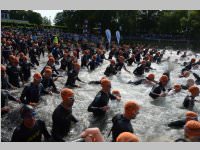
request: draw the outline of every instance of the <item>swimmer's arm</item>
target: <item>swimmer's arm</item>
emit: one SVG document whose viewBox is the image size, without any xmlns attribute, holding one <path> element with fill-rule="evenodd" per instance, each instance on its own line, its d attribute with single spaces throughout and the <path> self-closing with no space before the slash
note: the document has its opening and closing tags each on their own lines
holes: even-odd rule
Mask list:
<svg viewBox="0 0 200 150">
<path fill-rule="evenodd" d="M 28 87 L 25 87 L 22 92 L 20 99 L 22 103 L 27 104 L 28 102 L 27 103 L 25 99 Z"/>
<path fill-rule="evenodd" d="M 125 64 L 123 67 L 125 71 L 127 71 L 129 73 L 131 72 L 128 70 L 127 69 L 125 66 Z"/>
<path fill-rule="evenodd" d="M 84 83 L 86 82 L 82 81 L 78 76 L 77 79 L 77 80 L 83 83 Z"/>
<path fill-rule="evenodd" d="M 95 104 L 97 100 L 96 99 L 89 105 L 88 110 L 88 112 L 92 112 L 98 110 L 103 110 L 99 107 L 95 107 L 94 104 Z"/>
<path fill-rule="evenodd" d="M 109 96 L 111 100 L 113 100 L 117 99 L 117 97 L 110 93 Z"/>
<path fill-rule="evenodd" d="M 74 123 L 78 122 L 78 118 L 77 120 L 72 114 L 71 116 L 71 121 L 76 122 Z"/>
<path fill-rule="evenodd" d="M 42 121 L 41 123 L 42 125 L 42 132 L 44 136 L 45 140 L 46 141 L 50 141 L 51 136 L 50 135 L 46 127 L 45 122 Z"/>
<path fill-rule="evenodd" d="M 151 93 L 160 97 L 162 95 L 160 94 L 156 94 L 158 93 L 151 92 Z"/>
</svg>

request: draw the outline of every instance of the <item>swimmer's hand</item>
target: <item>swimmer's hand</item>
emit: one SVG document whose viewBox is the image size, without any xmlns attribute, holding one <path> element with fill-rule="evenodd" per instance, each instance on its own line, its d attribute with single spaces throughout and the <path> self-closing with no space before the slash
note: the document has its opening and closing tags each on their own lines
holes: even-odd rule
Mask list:
<svg viewBox="0 0 200 150">
<path fill-rule="evenodd" d="M 160 93 L 160 97 L 164 97 L 168 95 L 166 93 L 162 93 L 161 95 Z"/>
<path fill-rule="evenodd" d="M 86 129 L 86 130 L 82 132 L 80 136 L 85 139 L 85 142 L 104 142 L 105 141 L 104 138 L 101 133 L 99 129 L 100 128 L 90 128 Z"/>
<path fill-rule="evenodd" d="M 111 108 L 109 106 L 105 106 L 100 108 L 102 109 L 102 110 L 106 112 L 107 111 Z"/>
</svg>

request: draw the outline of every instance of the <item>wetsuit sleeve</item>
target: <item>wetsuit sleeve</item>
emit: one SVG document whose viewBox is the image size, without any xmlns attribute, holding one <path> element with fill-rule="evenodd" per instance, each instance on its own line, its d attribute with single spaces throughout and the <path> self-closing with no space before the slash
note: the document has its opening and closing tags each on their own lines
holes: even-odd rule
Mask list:
<svg viewBox="0 0 200 150">
<path fill-rule="evenodd" d="M 41 85 L 41 92 L 44 94 L 49 94 L 49 92 L 45 90 L 43 85 Z"/>
<path fill-rule="evenodd" d="M 51 84 L 55 90 L 57 89 L 53 80 L 51 80 Z"/>
<path fill-rule="evenodd" d="M 43 136 L 44 134 L 45 141 L 49 141 L 51 137 L 46 127 L 46 126 L 45 122 L 40 120 L 41 127 L 42 131 Z"/>
<path fill-rule="evenodd" d="M 193 76 L 197 79 L 195 80 L 200 80 L 200 77 L 195 73 L 193 73 Z"/>
<path fill-rule="evenodd" d="M 44 67 L 41 72 L 42 75 L 44 72 L 45 67 Z"/>
<path fill-rule="evenodd" d="M 79 121 L 72 115 L 71 116 L 71 121 L 75 122 L 75 123 Z"/>
<path fill-rule="evenodd" d="M 77 76 L 77 80 L 81 82 L 85 82 L 83 81 L 78 77 Z"/>
<path fill-rule="evenodd" d="M 186 120 L 177 120 L 179 121 L 174 121 L 169 123 L 168 126 L 168 127 L 175 128 L 183 128 L 186 122 Z"/>
<path fill-rule="evenodd" d="M 132 82 L 128 82 L 128 84 L 138 85 L 142 84 L 142 82 L 146 79 L 140 79 L 140 80 Z"/>
<path fill-rule="evenodd" d="M 8 77 L 6 77 L 6 81 L 9 89 L 10 88 L 12 87 L 12 84 L 8 81 Z"/>
<path fill-rule="evenodd" d="M 8 92 L 7 95 L 8 93 L 8 99 L 12 101 L 17 101 L 17 99 Z"/>
<path fill-rule="evenodd" d="M 89 71 L 89 67 L 91 63 L 90 61 L 86 66 Z"/>
<path fill-rule="evenodd" d="M 123 68 L 127 71 L 128 71 L 125 65 L 123 65 Z"/>
<path fill-rule="evenodd" d="M 87 84 L 100 84 L 100 81 L 91 81 Z"/>
<path fill-rule="evenodd" d="M 110 93 L 109 96 L 111 100 L 115 100 L 116 99 L 116 95 L 115 97 L 114 95 Z"/>
<path fill-rule="evenodd" d="M 19 74 L 21 81 L 23 81 L 23 77 L 22 68 L 19 68 Z"/>
<path fill-rule="evenodd" d="M 89 105 L 88 110 L 88 112 L 93 112 L 97 111 L 102 110 L 101 108 L 97 107 L 94 106 L 97 104 L 98 99 L 96 97 L 93 102 Z"/>
<path fill-rule="evenodd" d="M 17 128 L 16 128 L 13 133 L 11 140 L 11 142 L 20 142 L 19 138 L 17 137 L 19 137 Z"/>
<path fill-rule="evenodd" d="M 28 104 L 28 101 L 27 103 L 25 99 L 28 89 L 28 87 L 26 85 L 22 92 L 20 99 L 22 103 L 27 104 Z"/>
<path fill-rule="evenodd" d="M 56 66 L 53 66 L 53 70 L 57 73 L 55 74 L 59 74 L 59 73 L 55 67 Z"/>
<path fill-rule="evenodd" d="M 31 63 L 29 63 L 31 67 L 33 67 L 35 66 Z"/>
</svg>

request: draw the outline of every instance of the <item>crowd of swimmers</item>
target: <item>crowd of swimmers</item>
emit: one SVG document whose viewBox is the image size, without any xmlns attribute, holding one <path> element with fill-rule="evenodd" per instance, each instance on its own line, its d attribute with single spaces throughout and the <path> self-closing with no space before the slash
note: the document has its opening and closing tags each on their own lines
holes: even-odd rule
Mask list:
<svg viewBox="0 0 200 150">
<path fill-rule="evenodd" d="M 185 138 L 176 140 L 177 141 L 200 141 L 200 123 L 198 120 L 198 114 L 193 109 L 196 103 L 200 102 L 197 98 L 199 95 L 200 75 L 191 70 L 200 68 L 200 61 L 194 57 L 189 61 L 179 65 L 182 67 L 179 78 L 187 78 L 188 77 L 187 83 L 171 85 L 171 87 L 167 86 L 172 77 L 170 77 L 170 70 L 163 72 L 158 81 L 155 80 L 155 75 L 150 71 L 156 69 L 151 66 L 152 62 L 159 64 L 170 59 L 164 59 L 165 51 L 149 45 L 135 44 L 131 44 L 116 45 L 113 41 L 108 48 L 102 42 L 96 43 L 89 42 L 85 40 L 81 41 L 71 41 L 58 36 L 54 33 L 48 34 L 44 32 L 41 36 L 37 36 L 37 30 L 33 32 L 25 32 L 14 30 L 8 30 L 4 29 L 1 34 L 1 113 L 2 117 L 8 114 L 11 110 L 8 103 L 8 99 L 23 105 L 20 109 L 20 115 L 23 121 L 15 128 L 10 140 L 13 142 L 31 142 L 42 141 L 43 136 L 45 141 L 64 142 L 73 125 L 79 121 L 73 114 L 72 107 L 75 100 L 75 95 L 74 88 L 81 88 L 77 81 L 85 83 L 79 76 L 80 68 L 86 68 L 90 72 L 94 71 L 106 61 L 111 63 L 103 71 L 104 75 L 99 81 L 91 81 L 87 84 L 99 84 L 101 88 L 89 105 L 87 111 L 93 114 L 95 118 L 105 116 L 110 108 L 109 105 L 109 100 L 121 101 L 121 97 L 120 90 L 111 91 L 112 85 L 112 81 L 108 78 L 122 72 L 120 71 L 123 69 L 130 74 L 131 72 L 126 66 L 137 66 L 132 72 L 134 76 L 144 78 L 134 81 L 129 81 L 130 86 L 137 86 L 141 84 L 146 84 L 152 88 L 148 96 L 155 100 L 161 97 L 165 97 L 188 89 L 189 94 L 181 100 L 183 107 L 188 110 L 182 120 L 169 122 L 168 126 L 172 128 L 184 128 Z M 131 123 L 131 119 L 135 119 L 140 110 L 141 106 L 134 100 L 130 100 L 125 103 L 123 112 L 112 117 L 112 128 L 110 132 L 113 142 L 139 142 L 141 140 L 134 131 Z M 36 112 L 35 110 L 40 103 L 42 95 L 52 95 L 54 94 L 61 95 L 62 101 L 54 110 L 52 116 L 52 128 L 50 133 L 46 126 L 45 121 L 35 118 Z M 92 127 L 83 131 L 80 136 L 80 141 L 102 142 L 106 140 L 98 127 Z M 63 86 L 62 90 L 57 88 L 56 81 L 59 77 L 64 77 L 60 72 L 66 72 L 66 81 Z M 41 59 L 43 59 L 48 56 L 46 64 L 40 72 L 36 72 L 32 75 L 33 70 L 35 71 L 41 65 Z M 12 95 L 11 90 L 23 88 L 19 98 Z M 188 57 L 186 51 L 181 55 L 182 51 L 177 51 L 177 55 L 181 58 Z M 196 80 L 188 78 L 192 74 Z M 143 76 L 148 73 L 146 77 Z"/>
</svg>

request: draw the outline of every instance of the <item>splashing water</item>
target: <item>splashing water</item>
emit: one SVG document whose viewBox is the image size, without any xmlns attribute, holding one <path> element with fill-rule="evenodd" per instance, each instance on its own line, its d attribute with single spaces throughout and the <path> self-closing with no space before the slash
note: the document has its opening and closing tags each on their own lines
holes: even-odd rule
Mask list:
<svg viewBox="0 0 200 150">
<path fill-rule="evenodd" d="M 179 108 L 188 92 L 183 90 L 179 93 L 153 101 L 149 96 L 150 89 L 152 88 L 145 85 L 140 85 L 136 86 L 127 84 L 127 81 L 141 79 L 131 74 L 128 73 L 123 70 L 115 76 L 109 77 L 112 82 L 112 88 L 120 91 L 122 98 L 121 102 L 111 101 L 109 103 L 111 109 L 108 113 L 107 123 L 105 128 L 102 132 L 107 141 L 111 141 L 111 136 L 107 137 L 112 125 L 112 121 L 111 120 L 114 115 L 118 113 L 123 113 L 123 107 L 125 102 L 129 100 L 135 100 L 142 106 L 137 118 L 131 121 L 136 135 L 140 138 L 141 141 L 148 142 L 162 141 L 164 142 L 173 141 L 179 138 L 183 137 L 183 129 L 179 130 L 169 129 L 166 124 L 172 120 L 176 120 L 182 118 L 187 110 Z M 88 106 L 94 98 L 97 93 L 101 88 L 99 85 L 92 85 L 81 83 L 77 81 L 77 82 L 82 88 L 74 89 L 75 93 L 75 102 L 73 108 L 73 115 L 80 121 L 76 124 L 74 124 L 69 134 L 65 139 L 66 141 L 70 141 L 79 136 L 82 131 L 90 125 L 90 122 L 93 118 L 91 113 L 87 112 Z M 152 63 L 152 68 L 157 69 L 150 72 L 156 75 L 155 79 L 159 81 L 159 78 L 165 70 L 171 70 L 171 79 L 170 84 L 178 83 L 185 84 L 187 79 L 178 77 L 182 68 L 179 64 L 173 62 L 181 56 L 177 56 L 175 51 L 167 50 L 163 59 L 170 57 L 170 62 L 164 62 L 160 64 Z M 36 109 L 37 115 L 36 117 L 44 120 L 49 131 L 51 131 L 52 123 L 52 114 L 57 105 L 61 103 L 61 98 L 59 94 L 53 94 L 53 96 L 47 95 L 42 97 L 42 100 L 40 104 Z M 2 141 L 10 141 L 13 132 L 16 126 L 20 124 L 21 120 L 19 114 L 20 105 L 10 101 L 9 104 L 13 110 L 9 114 L 3 117 L 1 121 L 1 129 Z M 80 69 L 79 78 L 87 82 L 101 79 L 105 70 L 109 63 L 106 59 L 104 63 L 93 72 L 88 72 L 86 68 Z M 67 76 L 59 78 L 55 83 L 58 88 L 59 89 L 63 88 L 65 81 L 66 83 Z M 47 57 L 40 60 L 40 65 L 37 69 L 32 71 L 32 75 L 36 70 L 40 72 L 47 61 Z M 23 88 L 21 88 L 10 92 L 19 98 Z M 194 111 L 200 114 L 200 104 L 196 102 Z M 182 65 L 184 61 L 189 61 L 194 55 L 179 61 Z M 136 64 L 133 66 L 129 66 L 126 68 L 132 72 L 136 68 Z M 191 70 L 200 75 L 200 69 L 193 70 Z M 189 78 L 194 79 L 192 73 Z M 196 55 L 198 60 L 200 55 Z M 64 75 L 65 71 L 60 73 Z M 145 73 L 145 76 L 149 73 Z"/>
</svg>

